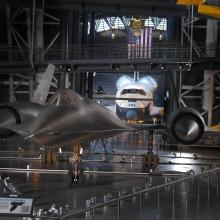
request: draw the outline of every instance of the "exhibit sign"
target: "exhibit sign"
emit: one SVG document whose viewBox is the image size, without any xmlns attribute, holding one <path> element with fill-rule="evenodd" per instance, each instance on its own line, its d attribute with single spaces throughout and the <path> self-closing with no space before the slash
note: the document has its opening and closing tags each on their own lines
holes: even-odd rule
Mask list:
<svg viewBox="0 0 220 220">
<path fill-rule="evenodd" d="M 0 215 L 11 216 L 32 216 L 33 206 L 33 199 L 31 198 L 12 197 L 0 197 Z"/>
</svg>

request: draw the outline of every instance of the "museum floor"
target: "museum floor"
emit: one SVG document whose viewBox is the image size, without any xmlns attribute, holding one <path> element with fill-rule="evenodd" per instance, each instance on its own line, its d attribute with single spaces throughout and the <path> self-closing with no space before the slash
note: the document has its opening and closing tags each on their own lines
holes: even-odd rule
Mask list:
<svg viewBox="0 0 220 220">
<path fill-rule="evenodd" d="M 166 147 L 166 149 L 156 149 L 160 157 L 160 162 L 153 175 L 145 174 L 141 175 L 142 170 L 141 163 L 141 157 L 136 155 L 140 155 L 146 152 L 146 148 L 138 134 L 125 134 L 110 140 L 106 143 L 106 148 L 108 152 L 114 152 L 115 156 L 109 155 L 109 162 L 103 161 L 104 154 L 98 154 L 94 155 L 88 154 L 84 157 L 82 167 L 85 172 L 82 176 L 77 186 L 71 184 L 70 177 L 65 172 L 43 173 L 28 173 L 10 172 L 4 171 L 4 175 L 8 175 L 16 189 L 20 192 L 22 196 L 34 198 L 35 206 L 36 210 L 43 209 L 49 209 L 53 203 L 58 207 L 62 207 L 67 212 L 77 211 L 86 207 L 92 198 L 96 203 L 103 202 L 103 197 L 108 194 L 113 198 L 117 198 L 120 192 L 130 193 L 135 190 L 141 190 L 147 186 L 150 187 L 166 183 L 183 177 L 188 175 L 190 170 L 194 173 L 204 172 L 219 166 L 220 153 L 218 149 L 183 148 L 179 151 Z M 170 186 L 162 188 L 159 195 L 159 204 L 158 201 L 158 192 L 154 191 L 147 193 L 141 195 L 141 210 L 140 207 L 140 198 L 136 196 L 120 202 L 120 219 L 132 220 L 137 219 L 155 219 L 166 220 L 170 219 L 179 220 L 187 219 L 210 220 L 220 219 L 220 214 L 219 183 L 218 179 L 219 171 L 210 176 L 201 176 L 199 180 L 195 178 L 175 184 L 175 189 Z M 68 170 L 68 162 L 64 160 L 62 161 L 56 161 L 52 164 L 44 164 L 38 157 L 40 153 L 38 146 L 23 143 L 20 139 L 15 138 L 11 140 L 1 142 L 0 168 L 27 168 L 28 165 L 31 169 Z M 106 206 L 95 209 L 93 217 L 93 212 L 88 212 L 78 215 L 72 216 L 66 219 L 118 219 L 118 210 L 117 203 L 113 203 Z M 103 147 L 98 143 L 94 143 L 91 147 L 84 152 L 90 153 L 103 153 Z M 116 174 L 93 173 L 90 171 L 99 171 L 120 172 Z M 2 217 L 0 219 L 27 219 L 19 217 Z M 133 154 L 125 156 L 125 163 L 121 154 Z M 17 152 L 18 147 L 22 147 L 22 151 Z M 128 172 L 133 175 L 125 174 Z"/>
</svg>

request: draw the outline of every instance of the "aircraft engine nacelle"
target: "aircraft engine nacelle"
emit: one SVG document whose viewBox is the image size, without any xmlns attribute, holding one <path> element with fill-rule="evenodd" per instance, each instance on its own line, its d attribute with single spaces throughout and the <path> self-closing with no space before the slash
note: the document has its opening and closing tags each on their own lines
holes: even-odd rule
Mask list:
<svg viewBox="0 0 220 220">
<path fill-rule="evenodd" d="M 169 127 L 170 132 L 172 135 L 179 143 L 187 145 L 196 143 L 202 136 L 204 132 L 205 127 L 205 123 L 203 118 L 200 114 L 199 112 L 194 109 L 186 107 L 185 107 L 178 109 L 171 113 L 170 117 L 168 121 Z"/>
<path fill-rule="evenodd" d="M 8 126 L 16 124 L 20 124 L 24 122 L 33 118 L 37 117 L 41 110 L 42 110 L 43 106 L 39 104 L 35 103 L 21 102 L 22 103 L 17 103 L 0 105 L 0 138 L 7 138 L 13 135 L 15 133 L 9 129 Z"/>
</svg>

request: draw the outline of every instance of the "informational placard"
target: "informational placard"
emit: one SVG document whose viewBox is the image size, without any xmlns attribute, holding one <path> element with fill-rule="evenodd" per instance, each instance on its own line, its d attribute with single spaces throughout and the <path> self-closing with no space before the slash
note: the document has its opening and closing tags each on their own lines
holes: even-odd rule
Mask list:
<svg viewBox="0 0 220 220">
<path fill-rule="evenodd" d="M 9 197 L 0 197 L 0 215 L 11 216 L 30 216 L 32 215 L 33 207 L 33 199 L 31 198 L 10 197 Z"/>
</svg>

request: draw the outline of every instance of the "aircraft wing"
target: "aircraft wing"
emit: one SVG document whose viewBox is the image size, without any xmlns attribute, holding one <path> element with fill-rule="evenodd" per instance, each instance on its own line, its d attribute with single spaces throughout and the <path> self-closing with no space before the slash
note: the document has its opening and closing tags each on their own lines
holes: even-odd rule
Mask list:
<svg viewBox="0 0 220 220">
<path fill-rule="evenodd" d="M 68 132 L 64 131 L 54 131 L 56 130 L 40 133 L 35 133 L 31 134 L 24 139 L 29 139 L 43 145 L 56 147 L 58 146 L 62 146 L 68 144 L 79 144 L 88 142 L 92 140 L 111 137 L 121 132 L 129 131 L 132 129 L 128 128 L 121 128 L 116 129 L 98 130 L 88 130 Z"/>
<path fill-rule="evenodd" d="M 15 133 L 20 135 L 24 137 L 25 137 L 29 136 L 27 135 L 31 133 L 31 129 L 33 122 L 33 120 L 29 120 L 29 121 L 24 122 L 21 124 L 15 124 L 7 126 L 6 128 Z"/>
<path fill-rule="evenodd" d="M 103 106 L 116 114 L 116 106 L 115 105 L 112 105 L 108 106 Z"/>
<path fill-rule="evenodd" d="M 162 130 L 167 129 L 167 126 L 162 124 L 137 124 L 133 123 L 135 124 L 129 124 L 128 126 L 134 129 L 139 130 Z"/>
</svg>

